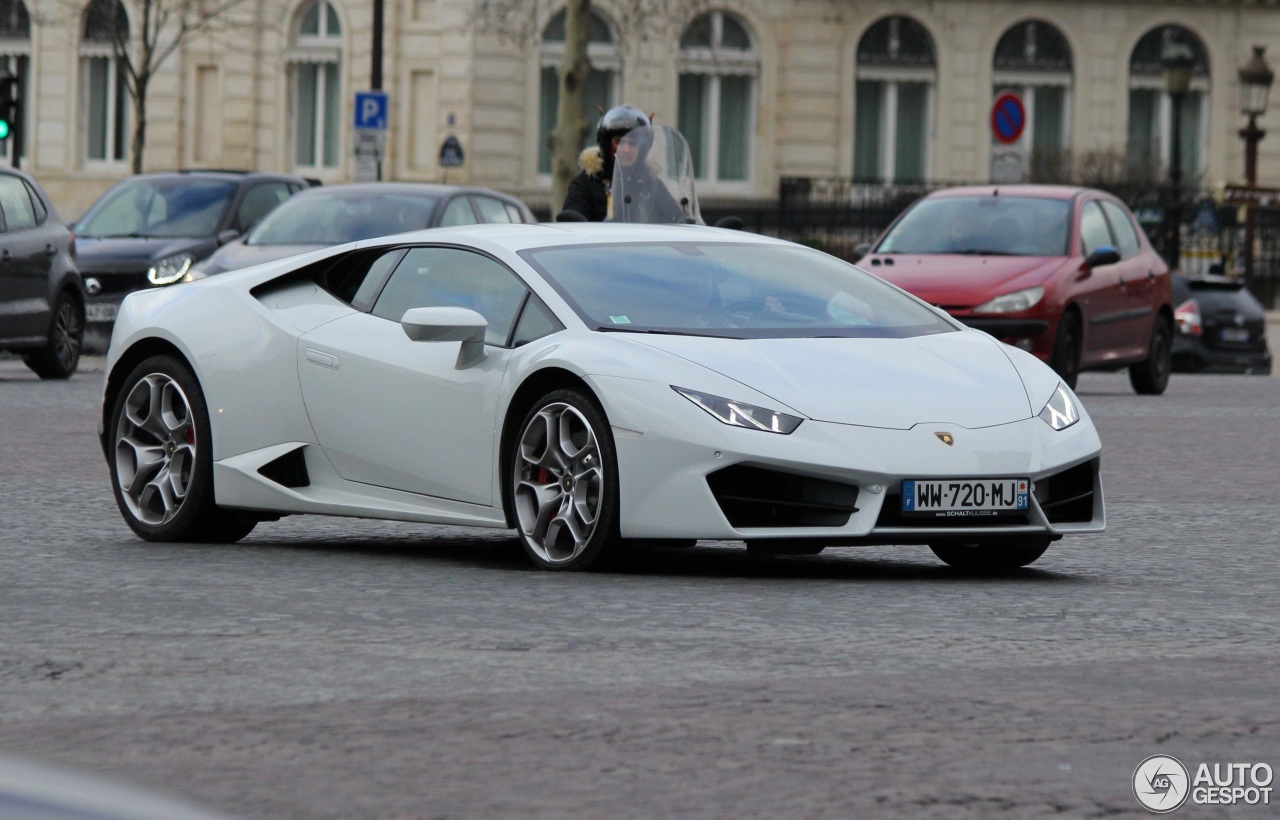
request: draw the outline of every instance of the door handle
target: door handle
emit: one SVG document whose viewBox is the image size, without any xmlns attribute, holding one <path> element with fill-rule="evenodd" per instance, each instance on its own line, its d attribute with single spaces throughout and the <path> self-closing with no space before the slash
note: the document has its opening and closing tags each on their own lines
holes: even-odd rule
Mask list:
<svg viewBox="0 0 1280 820">
<path fill-rule="evenodd" d="M 56 249 L 51 243 L 47 243 L 45 247 L 45 254 L 51 256 L 56 253 Z"/>
</svg>

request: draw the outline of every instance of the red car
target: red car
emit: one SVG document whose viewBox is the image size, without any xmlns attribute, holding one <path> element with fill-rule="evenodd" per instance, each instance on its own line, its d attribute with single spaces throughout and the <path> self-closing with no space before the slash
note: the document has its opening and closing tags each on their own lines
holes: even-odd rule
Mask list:
<svg viewBox="0 0 1280 820">
<path fill-rule="evenodd" d="M 1080 370 L 1128 367 L 1131 383 L 1138 394 L 1164 393 L 1170 373 L 1174 323 L 1169 269 L 1150 244 L 1129 209 L 1115 197 L 1098 190 L 1066 186 L 994 185 L 944 189 L 922 198 L 901 214 L 860 261 L 861 267 L 943 309 L 956 318 L 1031 353 L 1050 364 L 1072 388 Z"/>
</svg>

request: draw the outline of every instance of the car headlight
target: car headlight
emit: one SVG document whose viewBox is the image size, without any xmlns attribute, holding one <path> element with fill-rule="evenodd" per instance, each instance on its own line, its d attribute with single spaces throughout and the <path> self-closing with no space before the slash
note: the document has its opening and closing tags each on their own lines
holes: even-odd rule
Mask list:
<svg viewBox="0 0 1280 820">
<path fill-rule="evenodd" d="M 187 271 L 180 281 L 183 283 L 187 283 L 196 281 L 205 278 L 209 275 L 199 268 L 192 268 Z"/>
<path fill-rule="evenodd" d="M 1039 417 L 1055 430 L 1063 430 L 1079 421 L 1080 415 L 1075 403 L 1075 399 L 1066 385 L 1060 383 L 1049 401 L 1039 413 Z"/>
<path fill-rule="evenodd" d="M 1030 308 L 1036 304 L 1044 297 L 1044 287 L 1033 287 L 999 296 L 984 303 L 973 309 L 973 313 L 1007 313 L 1023 311 Z"/>
<path fill-rule="evenodd" d="M 147 278 L 153 285 L 166 285 L 178 282 L 185 276 L 195 260 L 191 254 L 182 253 L 170 256 L 160 260 L 147 270 Z"/>
<path fill-rule="evenodd" d="M 673 385 L 671 388 L 723 423 L 732 426 L 781 434 L 791 434 L 804 419 L 769 409 L 679 387 Z"/>
</svg>

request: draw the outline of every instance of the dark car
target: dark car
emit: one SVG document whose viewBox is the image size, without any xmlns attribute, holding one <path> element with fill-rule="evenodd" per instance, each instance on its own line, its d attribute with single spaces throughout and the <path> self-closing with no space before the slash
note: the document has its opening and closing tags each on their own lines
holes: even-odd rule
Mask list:
<svg viewBox="0 0 1280 820">
<path fill-rule="evenodd" d="M 68 379 L 78 367 L 83 339 L 86 295 L 75 261 L 75 240 L 41 187 L 28 175 L 12 168 L 0 166 L 0 350 L 19 352 L 27 366 L 44 379 Z"/>
<path fill-rule="evenodd" d="M 114 185 L 97 200 L 74 226 L 80 268 L 90 295 L 87 316 L 90 333 L 108 335 L 120 302 L 131 291 L 176 283 L 184 277 L 192 265 L 239 236 L 288 197 L 310 185 L 305 178 L 290 175 L 232 171 L 176 171 L 133 176 Z"/>
<path fill-rule="evenodd" d="M 944 189 L 917 201 L 888 228 L 859 265 L 969 324 L 1031 353 L 1052 366 L 1072 388 L 1081 370 L 1128 368 L 1132 386 L 1138 393 L 1159 394 L 1166 390 L 1174 331 L 1169 269 L 1150 244 L 1129 209 L 1117 198 L 1098 190 L 1068 186 L 1004 185 Z"/>
<path fill-rule="evenodd" d="M 1266 317 L 1263 307 L 1239 279 L 1216 275 L 1193 278 L 1174 273 L 1172 281 L 1177 331 L 1173 347 L 1173 369 L 1180 372 L 1236 373 L 1266 375 L 1271 373 L 1272 361 L 1266 338 Z"/>
<path fill-rule="evenodd" d="M 419 183 L 379 182 L 327 186 L 303 192 L 272 212 L 242 240 L 226 244 L 205 261 L 194 265 L 187 278 L 192 280 L 346 242 L 432 227 L 480 223 L 535 222 L 535 217 L 524 203 L 509 195 L 485 188 Z"/>
</svg>

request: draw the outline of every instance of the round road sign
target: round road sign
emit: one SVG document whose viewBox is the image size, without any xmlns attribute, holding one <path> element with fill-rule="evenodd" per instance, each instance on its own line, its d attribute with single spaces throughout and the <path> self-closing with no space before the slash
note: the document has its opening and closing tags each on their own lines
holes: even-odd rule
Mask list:
<svg viewBox="0 0 1280 820">
<path fill-rule="evenodd" d="M 1004 93 L 997 98 L 992 108 L 991 117 L 991 127 L 994 138 L 1001 144 L 1011 144 L 1017 142 L 1023 133 L 1026 122 L 1025 109 L 1019 97 L 1012 93 Z"/>
</svg>

